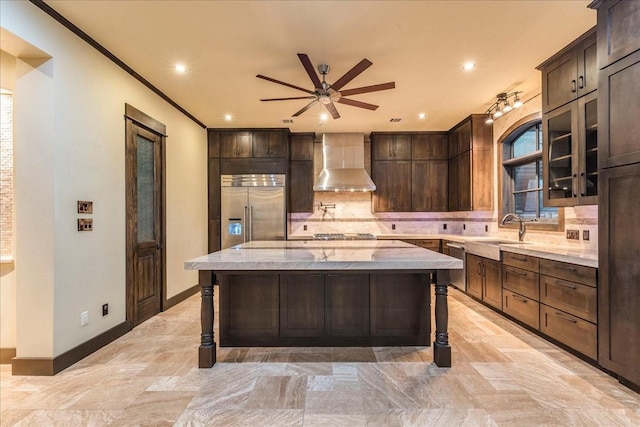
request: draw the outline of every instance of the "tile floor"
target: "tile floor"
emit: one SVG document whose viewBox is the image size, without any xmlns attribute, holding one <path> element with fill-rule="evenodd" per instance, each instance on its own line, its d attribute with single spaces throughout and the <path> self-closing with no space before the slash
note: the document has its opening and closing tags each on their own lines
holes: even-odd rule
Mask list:
<svg viewBox="0 0 640 427">
<path fill-rule="evenodd" d="M 640 426 L 640 396 L 600 371 L 505 319 L 456 290 L 450 292 L 450 338 L 453 348 L 453 366 L 450 370 L 433 365 L 431 347 L 344 348 L 222 348 L 214 369 L 197 369 L 197 349 L 199 342 L 199 297 L 195 296 L 139 326 L 129 333 L 54 377 L 12 377 L 9 365 L 2 365 L 0 380 L 0 426 L 120 426 L 137 425 L 160 426 L 473 426 Z"/>
</svg>

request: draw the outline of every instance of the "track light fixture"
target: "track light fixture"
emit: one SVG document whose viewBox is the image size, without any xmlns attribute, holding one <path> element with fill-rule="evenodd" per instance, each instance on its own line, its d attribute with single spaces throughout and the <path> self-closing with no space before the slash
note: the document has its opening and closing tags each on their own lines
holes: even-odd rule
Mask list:
<svg viewBox="0 0 640 427">
<path fill-rule="evenodd" d="M 485 124 L 492 124 L 496 118 L 500 117 L 504 114 L 514 109 L 521 107 L 523 104 L 519 97 L 522 92 L 520 91 L 509 93 L 500 93 L 496 95 L 497 101 L 490 106 L 485 113 L 487 117 Z M 513 97 L 513 104 L 510 104 L 509 99 Z"/>
</svg>

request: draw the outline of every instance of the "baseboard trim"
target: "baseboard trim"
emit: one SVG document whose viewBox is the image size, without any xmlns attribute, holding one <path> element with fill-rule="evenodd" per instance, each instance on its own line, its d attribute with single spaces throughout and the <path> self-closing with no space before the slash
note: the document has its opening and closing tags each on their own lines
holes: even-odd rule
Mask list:
<svg viewBox="0 0 640 427">
<path fill-rule="evenodd" d="M 14 348 L 0 348 L 0 364 L 11 364 L 12 359 L 15 358 L 16 354 L 16 349 Z"/>
<path fill-rule="evenodd" d="M 190 297 L 195 294 L 199 292 L 200 286 L 197 284 L 192 287 L 187 289 L 172 297 L 167 300 L 163 311 L 169 309 Z"/>
<path fill-rule="evenodd" d="M 14 357 L 12 360 L 12 375 L 53 376 L 125 334 L 132 329 L 132 325 L 130 321 L 125 321 L 111 329 L 54 358 L 22 358 Z"/>
</svg>

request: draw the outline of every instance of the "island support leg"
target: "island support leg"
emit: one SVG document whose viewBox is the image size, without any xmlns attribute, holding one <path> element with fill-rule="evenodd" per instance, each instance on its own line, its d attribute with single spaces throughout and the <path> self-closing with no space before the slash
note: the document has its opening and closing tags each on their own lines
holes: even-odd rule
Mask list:
<svg viewBox="0 0 640 427">
<path fill-rule="evenodd" d="M 216 362 L 216 344 L 214 340 L 213 324 L 214 322 L 214 303 L 213 305 L 214 292 L 213 288 L 215 274 L 211 271 L 199 270 L 199 284 L 201 287 L 201 344 L 199 348 L 199 368 L 211 368 Z"/>
<path fill-rule="evenodd" d="M 436 327 L 435 340 L 433 344 L 434 361 L 438 367 L 451 367 L 451 347 L 448 340 L 448 305 L 447 300 L 448 288 L 448 271 L 444 270 L 440 270 L 433 273 L 435 281 L 435 319 Z"/>
</svg>

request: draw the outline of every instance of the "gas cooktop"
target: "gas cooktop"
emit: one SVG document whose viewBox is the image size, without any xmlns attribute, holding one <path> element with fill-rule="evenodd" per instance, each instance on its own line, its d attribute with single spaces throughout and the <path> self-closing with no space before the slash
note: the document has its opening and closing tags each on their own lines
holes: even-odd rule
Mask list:
<svg viewBox="0 0 640 427">
<path fill-rule="evenodd" d="M 376 236 L 370 233 L 317 233 L 313 235 L 313 240 L 376 240 Z"/>
</svg>

